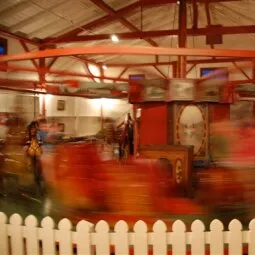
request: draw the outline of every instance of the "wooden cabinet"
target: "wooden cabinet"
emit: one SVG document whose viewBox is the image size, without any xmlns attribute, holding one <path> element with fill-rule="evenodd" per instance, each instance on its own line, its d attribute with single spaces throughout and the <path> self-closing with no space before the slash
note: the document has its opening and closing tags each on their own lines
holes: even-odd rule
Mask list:
<svg viewBox="0 0 255 255">
<path fill-rule="evenodd" d="M 160 159 L 166 159 L 170 161 L 172 166 L 173 173 L 172 177 L 173 179 L 173 183 L 177 190 L 179 190 L 179 194 L 182 194 L 186 196 L 192 196 L 192 181 L 191 174 L 192 170 L 193 150 L 193 146 L 171 145 L 152 145 L 150 146 L 144 146 L 140 148 L 139 153 L 141 158 Z"/>
</svg>

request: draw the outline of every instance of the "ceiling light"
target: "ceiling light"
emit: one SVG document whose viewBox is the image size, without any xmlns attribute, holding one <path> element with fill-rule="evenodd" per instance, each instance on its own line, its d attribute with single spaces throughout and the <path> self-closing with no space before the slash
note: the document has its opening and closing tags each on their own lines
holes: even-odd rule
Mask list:
<svg viewBox="0 0 255 255">
<path fill-rule="evenodd" d="M 178 6 L 180 3 L 180 1 L 177 1 Z"/>
<path fill-rule="evenodd" d="M 112 35 L 111 38 L 112 41 L 117 43 L 118 41 L 119 43 L 119 39 L 118 36 L 114 35 Z"/>
<path fill-rule="evenodd" d="M 105 70 L 107 70 L 109 68 L 105 65 L 104 65 L 101 67 Z"/>
</svg>

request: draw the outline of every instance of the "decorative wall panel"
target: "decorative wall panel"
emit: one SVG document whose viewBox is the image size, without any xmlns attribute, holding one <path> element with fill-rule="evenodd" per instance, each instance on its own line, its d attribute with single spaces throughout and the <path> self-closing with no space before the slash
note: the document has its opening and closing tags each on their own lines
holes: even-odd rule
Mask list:
<svg viewBox="0 0 255 255">
<path fill-rule="evenodd" d="M 174 104 L 174 126 L 175 130 L 174 135 L 174 143 L 178 145 L 192 145 L 193 147 L 194 158 L 198 160 L 204 160 L 208 159 L 208 108 L 207 104 Z"/>
</svg>

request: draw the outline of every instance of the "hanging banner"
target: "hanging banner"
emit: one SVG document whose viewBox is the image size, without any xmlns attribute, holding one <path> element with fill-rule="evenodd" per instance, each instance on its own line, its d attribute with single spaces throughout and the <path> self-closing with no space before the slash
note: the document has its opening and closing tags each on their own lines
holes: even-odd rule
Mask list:
<svg viewBox="0 0 255 255">
<path fill-rule="evenodd" d="M 192 101 L 194 100 L 195 86 L 195 80 L 189 79 L 173 79 L 169 81 L 167 101 Z"/>
</svg>

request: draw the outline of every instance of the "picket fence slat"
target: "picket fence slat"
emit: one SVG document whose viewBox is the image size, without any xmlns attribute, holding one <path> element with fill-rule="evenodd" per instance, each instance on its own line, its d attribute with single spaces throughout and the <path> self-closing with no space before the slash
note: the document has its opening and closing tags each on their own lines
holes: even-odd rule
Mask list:
<svg viewBox="0 0 255 255">
<path fill-rule="evenodd" d="M 244 231 L 241 222 L 235 219 L 230 222 L 228 229 L 224 231 L 223 223 L 216 219 L 211 222 L 209 231 L 205 231 L 205 226 L 200 220 L 196 220 L 192 223 L 190 232 L 186 232 L 186 226 L 182 221 L 178 220 L 173 223 L 171 230 L 166 228 L 168 227 L 164 222 L 159 220 L 153 224 L 152 231 L 148 232 L 147 226 L 145 222 L 141 221 L 136 222 L 132 230 L 125 221 L 120 221 L 116 223 L 113 230 L 110 230 L 108 223 L 104 221 L 99 221 L 95 226 L 89 222 L 83 220 L 77 223 L 75 230 L 73 230 L 71 222 L 67 219 L 62 219 L 56 227 L 52 218 L 46 217 L 42 220 L 40 226 L 37 218 L 30 214 L 24 221 L 19 214 L 14 214 L 8 219 L 5 214 L 0 212 L 0 255 L 61 255 L 109 255 L 113 246 L 115 255 L 129 255 L 131 247 L 133 250 L 133 255 L 148 255 L 151 251 L 155 255 L 168 255 L 171 248 L 171 255 L 186 255 L 187 250 L 192 255 L 203 255 L 208 254 L 206 250 L 206 244 L 209 248 L 210 255 L 224 255 L 224 245 L 228 250 L 228 255 L 243 255 L 243 245 L 248 243 L 248 255 L 255 255 L 255 218 L 249 223 L 249 230 Z M 73 251 L 76 246 L 76 252 Z"/>
<path fill-rule="evenodd" d="M 203 223 L 201 221 L 197 220 L 193 222 L 191 226 L 192 233 L 191 234 L 191 254 L 194 255 L 204 255 L 205 253 L 205 227 Z"/>
<path fill-rule="evenodd" d="M 219 255 L 224 254 L 224 239 L 223 230 L 224 228 L 222 222 L 216 219 L 211 222 L 210 227 L 211 232 L 210 235 L 210 255 Z"/>
<path fill-rule="evenodd" d="M 114 230 L 115 232 L 114 238 L 115 248 L 115 255 L 129 255 L 129 245 L 128 226 L 126 222 L 124 221 L 119 221 L 115 226 Z"/>
<path fill-rule="evenodd" d="M 229 225 L 229 255 L 242 255 L 242 231 L 242 225 L 239 220 L 234 219 L 236 220 L 232 220 Z"/>
<path fill-rule="evenodd" d="M 57 237 L 59 244 L 59 253 L 62 255 L 69 255 L 73 254 L 73 250 L 72 243 L 73 245 L 72 238 L 72 231 L 71 233 L 72 226 L 71 222 L 67 219 L 63 219 L 59 222 L 58 226 L 59 230 L 57 232 Z"/>
<path fill-rule="evenodd" d="M 134 254 L 145 255 L 149 254 L 148 253 L 148 240 L 147 229 L 147 225 L 141 220 L 137 222 L 136 223 L 134 226 Z"/>
<path fill-rule="evenodd" d="M 0 212 L 0 254 L 3 255 L 8 255 L 8 240 L 7 219 L 6 215 L 4 213 Z"/>
<path fill-rule="evenodd" d="M 167 228 L 166 224 L 162 221 L 158 220 L 153 226 L 153 253 L 155 254 L 162 255 L 166 255 L 167 253 L 167 236 L 166 234 Z"/>
<path fill-rule="evenodd" d="M 23 228 L 25 233 L 24 234 L 26 238 L 26 254 L 29 255 L 39 255 L 39 247 L 38 242 L 39 244 L 38 231 L 37 227 L 38 223 L 37 220 L 33 215 L 29 215 L 25 220 L 25 228 Z"/>
<path fill-rule="evenodd" d="M 95 239 L 96 249 L 96 254 L 99 255 L 109 255 L 110 253 L 110 241 L 109 230 L 109 226 L 107 222 L 103 221 L 99 221 L 96 225 L 95 229 L 96 231 Z"/>
<path fill-rule="evenodd" d="M 56 254 L 55 235 L 55 229 L 54 231 L 55 224 L 52 218 L 48 217 L 46 217 L 42 220 L 41 225 L 42 227 L 39 232 L 40 239 L 42 242 L 42 254 L 45 255 L 52 255 Z"/>
<path fill-rule="evenodd" d="M 253 219 L 249 224 L 249 236 L 248 241 L 249 245 L 248 250 L 249 253 L 247 254 L 251 255 L 255 255 L 255 219 Z"/>
<path fill-rule="evenodd" d="M 77 255 L 92 255 L 92 251 L 91 234 L 91 228 L 92 228 L 87 221 L 81 220 L 77 225 L 76 230 L 77 230 L 75 239 L 77 244 Z"/>
<path fill-rule="evenodd" d="M 184 223 L 182 221 L 178 220 L 174 222 L 172 229 L 173 230 L 172 237 L 172 244 L 173 254 L 184 255 L 186 255 L 186 232 L 185 234 L 186 227 Z"/>
<path fill-rule="evenodd" d="M 10 231 L 11 247 L 11 250 L 12 254 L 19 255 L 23 255 L 24 253 L 24 247 L 23 234 L 22 232 L 23 228 L 21 224 L 22 224 L 22 219 L 20 215 L 18 214 L 13 214 L 10 218 L 10 223 L 9 227 Z"/>
</svg>

